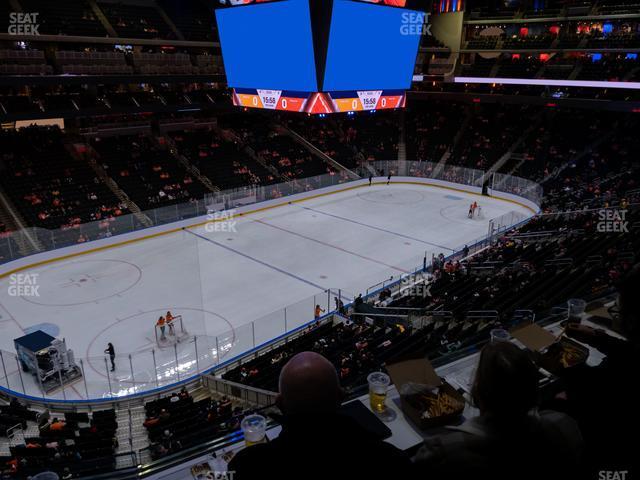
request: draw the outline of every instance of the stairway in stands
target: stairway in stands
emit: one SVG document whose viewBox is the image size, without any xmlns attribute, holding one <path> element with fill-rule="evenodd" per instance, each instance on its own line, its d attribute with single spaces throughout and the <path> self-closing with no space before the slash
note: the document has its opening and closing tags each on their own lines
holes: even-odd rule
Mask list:
<svg viewBox="0 0 640 480">
<path fill-rule="evenodd" d="M 274 130 L 288 136 L 312 154 L 312 155 L 340 172 L 344 172 L 353 177 L 356 178 L 356 174 L 317 147 L 311 142 L 298 133 L 287 126 L 280 124 L 273 125 Z"/>
<path fill-rule="evenodd" d="M 397 160 L 402 161 L 407 161 L 406 129 L 406 112 L 402 111 L 400 115 L 399 139 L 398 140 L 398 153 Z"/>
<path fill-rule="evenodd" d="M 151 460 L 147 448 L 149 445 L 149 441 L 146 430 L 143 425 L 146 417 L 143 405 L 134 407 L 118 409 L 116 412 L 116 420 L 118 424 L 117 436 L 118 442 L 118 446 L 116 450 L 116 455 L 133 451 L 138 455 L 138 464 L 142 464 L 147 463 Z M 119 468 L 128 466 L 129 458 L 125 456 L 121 457 L 117 457 L 117 464 Z"/>
</svg>

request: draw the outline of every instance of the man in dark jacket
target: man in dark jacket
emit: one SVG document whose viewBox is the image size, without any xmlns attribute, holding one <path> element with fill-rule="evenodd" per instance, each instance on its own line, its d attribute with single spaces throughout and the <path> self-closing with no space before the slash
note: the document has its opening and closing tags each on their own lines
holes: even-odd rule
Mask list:
<svg viewBox="0 0 640 480">
<path fill-rule="evenodd" d="M 240 480 L 264 478 L 275 478 L 282 480 L 310 478 L 327 479 L 357 479 L 390 478 L 409 479 L 411 467 L 410 459 L 402 452 L 391 445 L 377 439 L 349 418 L 338 414 L 342 393 L 335 368 L 328 360 L 316 353 L 304 352 L 293 357 L 283 368 L 280 376 L 278 404 L 284 415 L 282 430 L 279 436 L 270 443 L 251 446 L 239 452 L 230 463 L 229 470 L 234 472 L 234 479 Z"/>
<path fill-rule="evenodd" d="M 640 377 L 640 265 L 637 265 L 619 284 L 619 324 L 615 327 L 625 338 L 616 338 L 600 330 L 577 324 L 570 324 L 567 329 L 567 335 L 596 349 L 606 356 L 598 366 L 582 366 L 568 370 L 564 376 L 566 387 L 565 400 L 556 404 L 577 420 L 585 438 L 589 477 L 596 479 L 601 471 L 617 472 L 628 471 L 627 478 L 635 478 L 640 475 L 637 442 L 632 439 L 636 432 L 635 428 L 640 422 L 640 417 L 635 401 L 637 394 L 636 380 Z"/>
</svg>

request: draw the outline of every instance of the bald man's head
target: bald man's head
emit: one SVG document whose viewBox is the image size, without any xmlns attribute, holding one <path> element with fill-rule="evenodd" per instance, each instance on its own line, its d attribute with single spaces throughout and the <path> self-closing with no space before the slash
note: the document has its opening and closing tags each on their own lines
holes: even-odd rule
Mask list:
<svg viewBox="0 0 640 480">
<path fill-rule="evenodd" d="M 294 356 L 282 369 L 279 382 L 279 405 L 282 411 L 287 414 L 328 413 L 335 412 L 341 403 L 342 394 L 335 366 L 324 357 L 314 352 L 303 352 Z"/>
</svg>

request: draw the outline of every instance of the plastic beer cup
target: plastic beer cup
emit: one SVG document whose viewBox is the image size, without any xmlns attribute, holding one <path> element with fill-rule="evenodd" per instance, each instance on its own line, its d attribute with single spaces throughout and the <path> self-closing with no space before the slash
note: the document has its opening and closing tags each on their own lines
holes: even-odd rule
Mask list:
<svg viewBox="0 0 640 480">
<path fill-rule="evenodd" d="M 387 374 L 380 372 L 374 372 L 368 375 L 367 379 L 369 387 L 369 395 L 371 408 L 374 412 L 381 413 L 385 411 L 385 404 L 388 388 L 391 380 Z"/>
<path fill-rule="evenodd" d="M 264 442 L 266 433 L 266 419 L 263 415 L 250 415 L 244 418 L 241 422 L 241 428 L 243 432 L 246 446 L 250 446 Z"/>
</svg>

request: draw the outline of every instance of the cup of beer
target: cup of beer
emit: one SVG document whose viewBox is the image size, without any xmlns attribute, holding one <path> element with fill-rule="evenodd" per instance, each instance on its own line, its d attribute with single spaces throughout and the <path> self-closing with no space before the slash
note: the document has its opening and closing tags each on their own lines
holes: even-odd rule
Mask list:
<svg viewBox="0 0 640 480">
<path fill-rule="evenodd" d="M 506 329 L 498 328 L 490 330 L 490 337 L 491 343 L 501 342 L 505 342 L 510 340 L 511 337 L 509 333 Z"/>
<path fill-rule="evenodd" d="M 385 403 L 387 394 L 387 390 L 390 384 L 390 378 L 387 374 L 380 372 L 374 372 L 368 375 L 367 379 L 369 387 L 369 395 L 371 408 L 374 412 L 381 413 L 386 410 Z"/>
<path fill-rule="evenodd" d="M 245 443 L 247 447 L 264 442 L 266 437 L 266 418 L 261 415 L 254 414 L 245 417 L 241 422 L 241 428 L 243 432 L 245 440 Z"/>
</svg>

